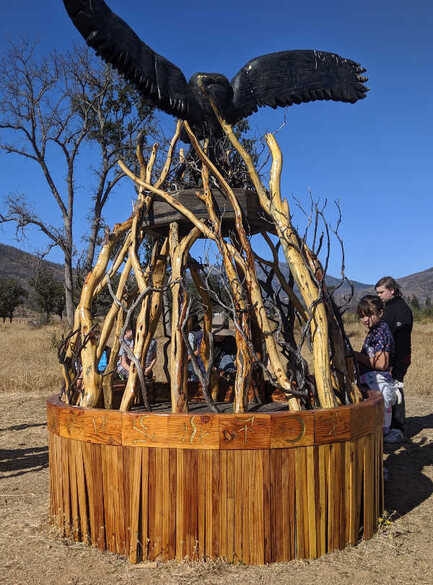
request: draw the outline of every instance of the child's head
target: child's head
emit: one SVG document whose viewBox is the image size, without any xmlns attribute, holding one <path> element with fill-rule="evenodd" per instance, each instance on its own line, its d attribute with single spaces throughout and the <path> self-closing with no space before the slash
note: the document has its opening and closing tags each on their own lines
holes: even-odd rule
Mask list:
<svg viewBox="0 0 433 585">
<path fill-rule="evenodd" d="M 363 325 L 370 329 L 380 321 L 383 315 L 383 310 L 384 306 L 382 300 L 378 297 L 374 295 L 366 295 L 361 298 L 358 304 L 357 310 L 357 314 Z"/>
</svg>

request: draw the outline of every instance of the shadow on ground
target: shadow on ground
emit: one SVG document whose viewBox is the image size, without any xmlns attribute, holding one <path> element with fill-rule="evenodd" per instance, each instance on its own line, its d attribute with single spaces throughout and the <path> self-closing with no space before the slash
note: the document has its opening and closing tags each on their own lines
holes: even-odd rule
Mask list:
<svg viewBox="0 0 433 585">
<path fill-rule="evenodd" d="M 386 466 L 389 471 L 389 478 L 385 485 L 385 507 L 389 513 L 394 512 L 397 517 L 405 515 L 431 496 L 433 492 L 433 482 L 426 474 L 427 469 L 433 467 L 433 440 L 421 435 L 424 431 L 433 429 L 433 413 L 425 416 L 408 417 L 407 422 L 407 440 L 399 445 L 385 445 L 385 453 L 389 455 L 386 460 Z M 416 441 L 412 439 L 418 437 Z"/>
<path fill-rule="evenodd" d="M 31 472 L 39 471 L 48 467 L 48 448 L 46 447 L 40 447 L 16 449 L 0 449 L 0 473 L 7 474 L 7 477 L 14 477 Z"/>
<path fill-rule="evenodd" d="M 41 427 L 45 427 L 47 423 L 38 423 L 32 424 L 25 423 L 17 425 L 13 425 L 9 427 L 1 428 L 0 431 L 1 432 L 15 431 L 26 430 L 30 428 Z"/>
</svg>

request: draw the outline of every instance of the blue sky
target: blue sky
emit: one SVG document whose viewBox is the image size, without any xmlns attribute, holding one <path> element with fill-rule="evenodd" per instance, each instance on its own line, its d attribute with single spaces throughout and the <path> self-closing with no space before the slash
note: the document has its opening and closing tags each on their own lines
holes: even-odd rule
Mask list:
<svg viewBox="0 0 433 585">
<path fill-rule="evenodd" d="M 370 91 L 366 99 L 354 105 L 329 102 L 318 102 L 277 110 L 263 109 L 249 118 L 252 131 L 259 137 L 284 125 L 277 135 L 284 157 L 283 191 L 290 200 L 308 201 L 308 191 L 315 198 L 327 198 L 331 218 L 335 216 L 332 210 L 334 200 L 340 200 L 343 213 L 342 235 L 346 252 L 346 273 L 352 279 L 370 283 L 387 273 L 399 278 L 431 267 L 433 242 L 432 214 L 433 78 L 431 59 L 433 52 L 433 8 L 430 2 L 391 0 L 355 2 L 265 2 L 255 0 L 221 1 L 213 3 L 194 1 L 154 3 L 134 0 L 108 0 L 109 6 L 130 24 L 147 44 L 180 67 L 188 78 L 196 71 L 222 72 L 230 79 L 249 59 L 269 52 L 291 49 L 319 49 L 334 52 L 359 62 L 367 68 Z M 3 2 L 0 25 L 0 52 L 5 53 L 7 41 L 23 37 L 38 41 L 41 53 L 66 50 L 83 41 L 67 16 L 62 0 Z M 10 193 L 25 193 L 43 213 L 54 220 L 56 216 L 39 170 L 29 162 L 0 153 L 1 198 Z M 131 209 L 122 202 L 129 199 L 130 188 L 125 182 L 111 201 L 107 219 L 112 223 L 126 217 Z M 9 227 L 0 227 L 0 242 L 31 250 L 44 248 L 44 242 L 34 232 L 26 242 L 17 244 L 13 237 L 14 231 Z M 77 236 L 85 230 L 86 199 L 83 187 L 76 227 Z M 339 259 L 336 253 L 330 263 L 329 274 L 338 275 Z M 302 227 L 303 220 L 293 204 L 296 222 Z M 61 254 L 50 255 L 53 261 L 61 261 Z"/>
</svg>

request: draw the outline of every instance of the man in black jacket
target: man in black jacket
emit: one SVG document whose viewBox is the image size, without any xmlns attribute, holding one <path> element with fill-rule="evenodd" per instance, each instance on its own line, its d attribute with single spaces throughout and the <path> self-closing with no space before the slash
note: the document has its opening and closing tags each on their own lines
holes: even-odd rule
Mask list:
<svg viewBox="0 0 433 585">
<path fill-rule="evenodd" d="M 413 318 L 412 311 L 402 297 L 401 292 L 397 283 L 392 277 L 388 276 L 382 278 L 376 283 L 375 288 L 378 295 L 385 305 L 383 319 L 389 326 L 393 335 L 395 344 L 395 354 L 392 360 L 392 375 L 395 380 L 402 382 L 409 366 L 411 362 L 411 335 L 413 323 Z M 393 410 L 392 427 L 400 429 L 404 435 L 405 429 L 405 406 L 403 389 L 399 388 L 402 395 L 401 403 L 394 405 Z"/>
</svg>

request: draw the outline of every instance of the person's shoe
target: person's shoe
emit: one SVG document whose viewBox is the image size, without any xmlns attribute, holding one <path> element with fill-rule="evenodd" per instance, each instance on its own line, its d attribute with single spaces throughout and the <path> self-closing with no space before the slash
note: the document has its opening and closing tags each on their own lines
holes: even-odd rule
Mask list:
<svg viewBox="0 0 433 585">
<path fill-rule="evenodd" d="M 404 436 L 401 430 L 395 428 L 391 428 L 384 436 L 384 443 L 390 443 L 390 444 L 403 442 L 402 441 L 404 440 Z"/>
</svg>

